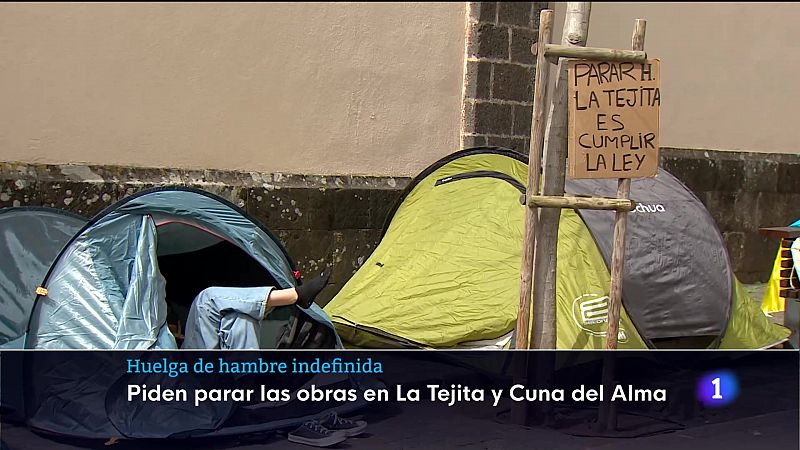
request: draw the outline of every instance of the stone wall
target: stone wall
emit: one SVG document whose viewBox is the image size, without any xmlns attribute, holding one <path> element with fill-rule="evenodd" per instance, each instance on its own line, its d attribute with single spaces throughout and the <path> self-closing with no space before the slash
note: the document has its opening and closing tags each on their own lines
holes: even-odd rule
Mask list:
<svg viewBox="0 0 800 450">
<path fill-rule="evenodd" d="M 464 147 L 488 145 L 493 146 L 502 146 L 526 153 L 529 148 L 535 66 L 535 59 L 531 52 L 531 46 L 536 40 L 538 33 L 539 12 L 547 7 L 547 2 L 472 2 L 469 6 L 469 26 L 467 36 L 467 58 L 465 72 L 464 111 L 462 137 Z"/>
<path fill-rule="evenodd" d="M 277 235 L 297 262 L 301 273 L 308 274 L 330 265 L 334 267 L 330 285 L 319 298 L 323 303 L 330 299 L 352 275 L 379 241 L 384 220 L 402 190 L 408 184 L 409 178 L 347 176 L 310 176 L 210 170 L 202 171 L 167 169 L 130 168 L 113 166 L 43 165 L 16 163 L 0 163 L 0 207 L 17 206 L 48 206 L 62 209 L 90 217 L 121 199 L 143 189 L 171 185 L 190 186 L 217 194 L 242 208 L 262 222 Z"/>
<path fill-rule="evenodd" d="M 297 261 L 301 271 L 307 274 L 330 264 L 335 266 L 331 284 L 320 299 L 324 302 L 333 296 L 371 253 L 381 236 L 384 220 L 410 178 L 344 176 L 311 176 L 271 173 L 132 168 L 110 166 L 46 165 L 15 163 L 0 163 L 0 207 L 44 205 L 68 210 L 89 217 L 128 195 L 145 188 L 178 184 L 200 188 L 218 194 L 243 208 L 274 231 Z M 793 155 L 671 149 L 662 149 L 662 165 L 686 184 L 708 208 L 723 233 L 734 268 L 741 281 L 748 283 L 767 280 L 778 244 L 777 240 L 764 238 L 757 234 L 758 227 L 786 225 L 800 217 L 800 157 Z"/>
<path fill-rule="evenodd" d="M 745 283 L 764 281 L 768 279 L 779 243 L 777 239 L 761 237 L 757 231 L 760 227 L 789 225 L 800 217 L 800 159 L 798 155 L 787 154 L 692 150 L 663 148 L 661 152 L 662 166 L 684 182 L 705 205 L 714 218 L 724 236 L 735 272 L 741 281 Z"/>
</svg>

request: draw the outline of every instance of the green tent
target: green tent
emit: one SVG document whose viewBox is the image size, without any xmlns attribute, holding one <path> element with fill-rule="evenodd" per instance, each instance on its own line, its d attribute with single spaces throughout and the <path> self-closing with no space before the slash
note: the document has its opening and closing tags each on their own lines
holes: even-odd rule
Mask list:
<svg viewBox="0 0 800 450">
<path fill-rule="evenodd" d="M 380 245 L 325 309 L 343 340 L 352 347 L 510 348 L 517 314 L 525 208 L 520 202 L 527 176 L 526 156 L 500 148 L 475 148 L 449 155 L 426 169 L 411 182 L 389 216 Z M 633 181 L 631 197 L 639 203 L 629 217 L 619 347 L 631 349 L 675 347 L 724 348 L 763 348 L 786 341 L 789 330 L 769 322 L 735 279 L 720 233 L 706 209 L 688 189 L 671 175 L 662 170 L 656 178 Z M 564 209 L 561 215 L 558 246 L 557 283 L 558 349 L 596 349 L 604 347 L 610 282 L 609 268 L 614 213 L 606 211 L 579 211 Z M 616 180 L 568 180 L 567 191 L 572 194 L 614 196 Z"/>
</svg>

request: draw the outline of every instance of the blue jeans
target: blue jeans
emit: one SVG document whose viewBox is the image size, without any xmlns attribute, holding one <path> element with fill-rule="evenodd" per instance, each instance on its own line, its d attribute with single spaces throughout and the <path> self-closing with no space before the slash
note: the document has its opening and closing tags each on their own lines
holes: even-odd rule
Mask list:
<svg viewBox="0 0 800 450">
<path fill-rule="evenodd" d="M 209 287 L 198 294 L 191 306 L 187 321 L 185 336 L 182 348 L 193 349 L 260 349 L 259 341 L 261 322 L 267 313 L 267 299 L 273 287 L 234 288 L 224 287 Z"/>
</svg>

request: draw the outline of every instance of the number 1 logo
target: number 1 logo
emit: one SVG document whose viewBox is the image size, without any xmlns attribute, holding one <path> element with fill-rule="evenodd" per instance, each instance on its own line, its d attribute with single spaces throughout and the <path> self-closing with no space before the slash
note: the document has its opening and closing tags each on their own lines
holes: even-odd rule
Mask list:
<svg viewBox="0 0 800 450">
<path fill-rule="evenodd" d="M 721 399 L 723 398 L 720 391 L 720 385 L 721 381 L 719 377 L 712 379 L 712 384 L 714 387 L 714 393 L 711 398 L 717 400 L 717 399 Z"/>
<path fill-rule="evenodd" d="M 704 374 L 697 382 L 697 400 L 706 406 L 711 407 L 721 407 L 732 403 L 738 396 L 739 390 L 739 386 L 737 378 L 730 370 L 722 370 Z"/>
</svg>

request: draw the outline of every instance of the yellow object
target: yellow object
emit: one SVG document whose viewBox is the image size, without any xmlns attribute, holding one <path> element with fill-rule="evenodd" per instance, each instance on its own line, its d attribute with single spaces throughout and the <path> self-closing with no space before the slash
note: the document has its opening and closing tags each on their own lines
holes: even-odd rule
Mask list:
<svg viewBox="0 0 800 450">
<path fill-rule="evenodd" d="M 773 269 L 764 294 L 762 298 L 761 309 L 764 313 L 771 313 L 784 311 L 784 299 L 780 297 L 780 282 L 781 260 L 780 249 L 779 249 L 774 262 Z"/>
<path fill-rule="evenodd" d="M 46 288 L 42 287 L 37 287 L 35 291 L 36 294 L 40 296 L 46 296 L 48 295 L 48 291 Z"/>
</svg>

